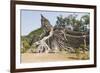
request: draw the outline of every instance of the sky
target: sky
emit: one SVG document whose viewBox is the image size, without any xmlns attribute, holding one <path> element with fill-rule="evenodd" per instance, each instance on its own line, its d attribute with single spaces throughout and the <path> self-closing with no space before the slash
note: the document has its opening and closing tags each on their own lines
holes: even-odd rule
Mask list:
<svg viewBox="0 0 100 73">
<path fill-rule="evenodd" d="M 78 15 L 77 18 L 79 19 L 84 15 L 89 14 L 87 13 L 80 13 L 76 12 L 78 13 L 74 12 L 62 12 L 58 11 L 60 12 L 54 11 L 41 11 L 37 10 L 39 11 L 33 10 L 23 10 L 22 8 L 21 12 L 21 16 L 20 14 L 21 21 L 20 19 L 21 23 L 21 35 L 23 36 L 24 35 L 28 35 L 31 31 L 36 30 L 36 29 L 41 27 L 41 14 L 50 21 L 51 25 L 53 25 L 53 27 L 56 23 L 57 18 L 56 20 L 57 16 L 63 15 L 61 16 L 66 17 L 71 14 L 77 14 Z"/>
</svg>

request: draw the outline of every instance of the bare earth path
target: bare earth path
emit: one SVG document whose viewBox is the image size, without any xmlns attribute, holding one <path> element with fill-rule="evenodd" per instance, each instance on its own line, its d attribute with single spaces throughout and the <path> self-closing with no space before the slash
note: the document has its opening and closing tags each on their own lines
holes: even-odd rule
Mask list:
<svg viewBox="0 0 100 73">
<path fill-rule="evenodd" d="M 23 53 L 25 54 L 21 54 L 21 63 L 26 63 L 39 62 L 44 62 L 57 61 L 65 61 L 74 60 L 78 60 L 75 54 L 71 54 L 61 53 Z"/>
</svg>

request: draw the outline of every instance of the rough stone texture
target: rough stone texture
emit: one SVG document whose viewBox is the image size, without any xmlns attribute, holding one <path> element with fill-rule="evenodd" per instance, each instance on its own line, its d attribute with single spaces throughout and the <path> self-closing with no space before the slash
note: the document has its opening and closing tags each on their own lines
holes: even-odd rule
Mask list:
<svg viewBox="0 0 100 73">
<path fill-rule="evenodd" d="M 88 34 L 90 33 L 78 32 L 69 30 L 63 27 L 58 27 L 56 28 L 51 25 L 48 19 L 46 19 L 42 14 L 41 17 L 41 28 L 42 28 L 44 32 L 40 35 L 41 40 L 40 41 L 45 37 L 49 36 L 50 32 L 51 32 L 51 28 L 53 28 L 53 35 L 47 39 L 45 40 L 47 41 L 44 41 L 46 45 L 47 43 L 47 47 L 43 46 L 42 51 L 43 49 L 43 52 L 47 51 L 45 50 L 49 48 L 47 48 L 48 46 L 51 50 L 48 52 L 52 51 L 56 51 L 55 50 L 61 51 L 63 49 L 67 51 L 71 50 L 69 51 L 71 51 L 75 48 L 79 48 L 81 44 L 84 44 L 84 39 L 83 35 L 87 36 L 86 37 L 86 42 L 88 46 L 89 44 L 89 35 Z M 40 49 L 41 51 L 41 48 L 37 49 L 39 50 Z"/>
</svg>

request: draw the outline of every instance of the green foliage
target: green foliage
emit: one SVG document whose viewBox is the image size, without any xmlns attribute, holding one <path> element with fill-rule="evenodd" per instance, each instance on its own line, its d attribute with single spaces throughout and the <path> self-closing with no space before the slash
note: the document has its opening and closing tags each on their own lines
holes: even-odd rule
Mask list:
<svg viewBox="0 0 100 73">
<path fill-rule="evenodd" d="M 23 48 L 21 48 L 21 52 L 23 53 L 27 51 L 30 47 L 29 42 L 28 40 L 23 38 L 22 41 Z"/>
<path fill-rule="evenodd" d="M 63 19 L 62 15 L 58 16 L 57 15 L 57 19 L 56 24 L 59 25 L 64 25 L 65 23 L 64 19 Z"/>
<path fill-rule="evenodd" d="M 77 57 L 79 58 L 80 54 L 80 48 L 75 48 L 75 52 Z"/>
<path fill-rule="evenodd" d="M 90 23 L 90 20 L 89 15 L 86 15 L 82 16 L 80 20 L 81 26 L 80 27 L 80 31 L 84 32 L 88 31 L 88 27 Z"/>
<path fill-rule="evenodd" d="M 85 15 L 81 17 L 81 19 L 82 23 L 87 25 L 88 23 L 89 25 L 90 20 L 89 19 L 89 15 Z"/>
<path fill-rule="evenodd" d="M 63 16 L 61 15 L 56 17 L 58 18 L 57 19 L 56 24 L 59 25 L 71 25 L 69 24 L 74 25 L 76 23 L 76 19 L 77 15 L 70 15 L 67 17 L 63 18 Z"/>
<path fill-rule="evenodd" d="M 65 25 L 65 26 L 72 25 L 74 27 L 74 31 L 84 32 L 88 31 L 88 27 L 90 22 L 89 15 L 85 15 L 83 16 L 79 19 L 77 19 L 77 16 L 79 15 L 73 14 L 70 15 L 64 18 L 62 15 L 58 16 L 57 17 L 56 25 L 58 26 Z"/>
<path fill-rule="evenodd" d="M 21 53 L 25 53 L 26 52 L 25 48 L 21 48 Z"/>
<path fill-rule="evenodd" d="M 25 40 L 23 43 L 23 45 L 26 49 L 30 47 L 28 42 Z"/>
<path fill-rule="evenodd" d="M 85 48 L 87 48 L 89 51 L 89 45 L 86 45 L 86 47 L 85 46 L 84 44 L 80 44 L 80 48 L 84 49 Z"/>
<path fill-rule="evenodd" d="M 77 48 L 76 47 L 75 52 L 77 59 L 85 60 L 89 59 L 89 54 L 85 52 L 87 52 L 88 51 L 84 51 L 83 54 L 81 50 L 80 52 L 80 48 Z"/>
<path fill-rule="evenodd" d="M 80 44 L 80 48 L 84 48 L 84 44 Z"/>
<path fill-rule="evenodd" d="M 37 36 L 41 35 L 43 33 L 43 29 L 41 28 L 39 28 L 35 30 L 30 33 L 29 34 L 28 36 L 30 37 Z"/>
<path fill-rule="evenodd" d="M 31 41 L 33 44 L 33 42 L 38 40 L 39 39 L 41 34 L 43 33 L 43 29 L 41 28 L 39 28 L 31 32 L 26 36 L 21 36 L 21 41 L 23 45 L 23 48 L 21 48 L 21 52 L 24 53 L 29 49 L 31 45 L 30 46 Z M 35 46 L 32 46 L 32 49 L 35 49 Z"/>
</svg>

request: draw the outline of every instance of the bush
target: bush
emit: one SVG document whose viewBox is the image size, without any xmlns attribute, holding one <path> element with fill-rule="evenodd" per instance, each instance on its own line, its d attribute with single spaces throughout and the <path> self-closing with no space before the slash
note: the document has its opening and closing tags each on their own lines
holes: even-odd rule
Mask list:
<svg viewBox="0 0 100 73">
<path fill-rule="evenodd" d="M 80 48 L 76 48 L 75 51 L 77 58 L 79 58 L 80 54 Z"/>
<path fill-rule="evenodd" d="M 25 53 L 30 47 L 30 46 L 27 40 L 25 38 L 22 42 L 23 46 L 23 48 L 21 48 L 21 53 Z"/>
</svg>

